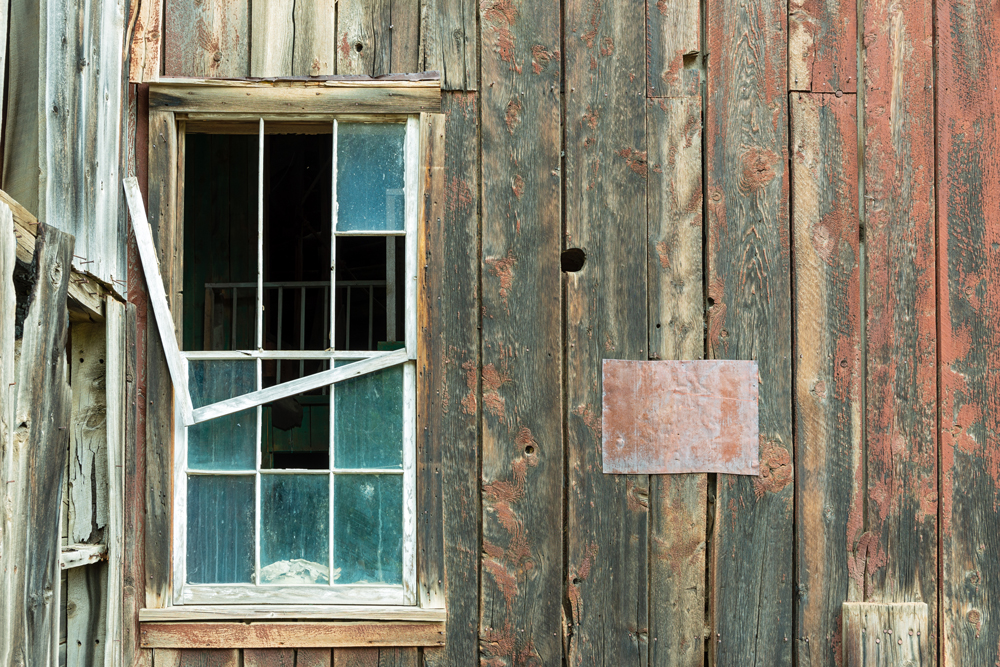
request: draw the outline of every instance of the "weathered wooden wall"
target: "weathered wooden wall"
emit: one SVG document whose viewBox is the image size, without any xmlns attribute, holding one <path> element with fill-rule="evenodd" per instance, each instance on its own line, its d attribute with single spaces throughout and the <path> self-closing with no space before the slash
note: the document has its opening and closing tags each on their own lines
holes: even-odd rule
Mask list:
<svg viewBox="0 0 1000 667">
<path fill-rule="evenodd" d="M 1000 434 L 994 362 L 997 177 L 993 161 L 997 28 L 982 0 L 825 2 L 501 0 L 347 1 L 145 0 L 132 7 L 131 78 L 141 82 L 164 76 L 273 77 L 439 70 L 446 93 L 432 141 L 445 166 L 426 175 L 434 195 L 425 203 L 422 280 L 426 310 L 419 447 L 444 517 L 443 549 L 422 571 L 443 576 L 443 587 L 420 592 L 428 600 L 443 595 L 450 616 L 444 648 L 395 650 L 155 651 L 139 649 L 134 623 L 124 629 L 126 653 L 139 664 L 470 664 L 841 665 L 879 614 L 920 602 L 921 664 L 988 665 L 998 660 L 996 501 L 1000 488 Z M 611 477 L 600 471 L 601 360 L 696 358 L 757 359 L 761 373 L 761 477 L 713 475 Z M 136 326 L 129 343 L 135 362 L 126 457 L 126 612 L 166 604 L 167 452 L 171 414 L 159 341 L 147 335 L 142 275 L 132 263 L 128 284 Z M 127 137 L 131 171 L 161 175 L 184 149 L 156 114 L 146 120 L 142 85 L 132 88 Z M 162 248 L 167 291 L 177 300 L 182 250 Z M 560 263 L 569 249 L 583 251 L 583 267 Z M 934 79 L 935 24 L 939 80 Z"/>
</svg>

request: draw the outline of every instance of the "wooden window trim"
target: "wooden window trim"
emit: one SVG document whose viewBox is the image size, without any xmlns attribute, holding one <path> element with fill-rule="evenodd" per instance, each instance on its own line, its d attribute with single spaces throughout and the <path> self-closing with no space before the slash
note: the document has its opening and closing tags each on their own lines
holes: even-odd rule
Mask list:
<svg viewBox="0 0 1000 667">
<path fill-rule="evenodd" d="M 357 115 L 357 111 L 370 111 L 386 119 L 420 113 L 418 156 L 418 229 L 414 241 L 422 252 L 426 249 L 424 220 L 442 199 L 434 188 L 443 188 L 443 117 L 425 112 L 441 110 L 439 80 L 373 81 L 162 81 L 150 86 L 149 139 L 149 189 L 148 206 L 167 299 L 170 304 L 177 333 L 182 305 L 183 228 L 181 199 L 183 187 L 184 124 L 232 124 L 242 120 L 303 121 L 313 122 L 346 117 L 372 119 L 372 115 Z M 416 502 L 418 517 L 415 605 L 393 612 L 406 617 L 403 609 L 413 610 L 415 617 L 432 610 L 444 617 L 443 572 L 443 518 L 440 503 L 440 447 L 423 447 L 418 436 Z M 310 613 L 285 607 L 280 613 L 277 605 L 254 605 L 262 611 L 239 610 L 235 605 L 200 606 L 186 605 L 173 607 L 170 577 L 171 555 L 147 551 L 147 586 L 145 624 L 154 624 L 155 610 L 190 611 L 204 614 L 207 609 L 221 610 L 212 618 L 238 617 L 247 620 L 265 613 L 268 619 L 299 618 L 351 615 L 352 605 L 309 605 Z M 162 530 L 169 536 L 172 517 L 168 498 L 158 512 L 151 512 L 147 530 Z M 418 288 L 418 324 L 414 337 L 419 352 L 425 349 L 427 306 L 422 300 L 424 291 Z M 150 476 L 170 484 L 172 455 L 151 458 Z M 159 408 L 165 413 L 147 422 L 154 429 L 177 418 L 172 409 Z M 418 435 L 428 421 L 418 402 L 416 431 Z M 384 614 L 386 607 L 366 606 L 369 619 Z M 424 374 L 417 369 L 417 395 L 427 391 L 421 385 Z M 161 433 L 153 441 L 170 442 L 171 435 Z M 250 112 L 248 105 L 261 104 L 261 108 Z M 418 283 L 426 279 L 418 270 Z M 386 645 L 419 645 L 406 642 Z M 150 356 L 150 363 L 162 361 Z"/>
<path fill-rule="evenodd" d="M 140 640 L 142 648 L 173 649 L 337 648 L 342 647 L 424 647 L 443 646 L 445 642 L 445 624 L 441 622 L 285 622 L 253 623 L 233 622 L 173 623 L 140 623 Z"/>
</svg>

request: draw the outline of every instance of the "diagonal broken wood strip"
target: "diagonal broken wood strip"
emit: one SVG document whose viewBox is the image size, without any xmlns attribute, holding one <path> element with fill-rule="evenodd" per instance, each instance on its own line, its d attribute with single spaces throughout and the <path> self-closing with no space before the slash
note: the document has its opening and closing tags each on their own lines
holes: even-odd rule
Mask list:
<svg viewBox="0 0 1000 667">
<path fill-rule="evenodd" d="M 104 317 L 103 298 L 108 292 L 101 283 L 87 274 L 81 273 L 74 269 L 71 274 L 68 291 L 69 309 L 78 313 L 81 311 L 93 321 L 102 321 Z M 33 258 L 39 221 L 24 207 L 5 192 L 0 189 L 0 201 L 9 207 L 13 215 L 17 259 L 30 264 Z"/>
</svg>

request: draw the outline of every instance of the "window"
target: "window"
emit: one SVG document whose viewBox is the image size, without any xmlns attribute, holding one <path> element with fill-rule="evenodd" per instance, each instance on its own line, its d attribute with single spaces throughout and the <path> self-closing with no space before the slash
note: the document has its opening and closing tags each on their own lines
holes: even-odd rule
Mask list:
<svg viewBox="0 0 1000 667">
<path fill-rule="evenodd" d="M 226 123 L 189 113 L 177 119 L 179 189 L 177 208 L 183 211 L 183 231 L 175 243 L 183 249 L 183 266 L 174 271 L 179 288 L 168 311 L 165 294 L 158 309 L 157 285 L 149 284 L 158 326 L 179 330 L 163 342 L 175 387 L 171 572 L 173 604 L 416 604 L 416 531 L 415 393 L 419 124 L 417 115 L 328 116 L 317 121 L 260 116 L 251 126 L 243 116 Z M 147 276 L 157 271 L 151 229 L 136 222 L 136 235 Z M 126 186 L 135 220 L 138 194 L 134 183 Z"/>
</svg>

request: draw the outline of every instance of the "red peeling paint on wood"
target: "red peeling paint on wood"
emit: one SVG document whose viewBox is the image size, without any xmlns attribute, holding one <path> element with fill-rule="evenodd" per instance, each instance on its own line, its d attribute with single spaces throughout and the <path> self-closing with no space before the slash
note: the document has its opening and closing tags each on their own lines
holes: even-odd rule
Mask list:
<svg viewBox="0 0 1000 667">
<path fill-rule="evenodd" d="M 822 93 L 852 93 L 857 91 L 857 4 L 852 0 L 789 0 L 789 61 L 788 86 L 790 91 L 798 91 Z"/>
<path fill-rule="evenodd" d="M 605 473 L 650 474 L 708 472 L 757 475 L 761 460 L 758 447 L 757 410 L 757 365 L 752 362 L 722 361 L 658 361 L 648 362 L 605 360 L 603 366 L 603 469 Z M 757 488 L 778 492 L 792 478 L 787 450 L 778 447 L 786 456 L 782 459 L 773 446 L 765 446 L 762 452 L 768 471 Z"/>
</svg>

